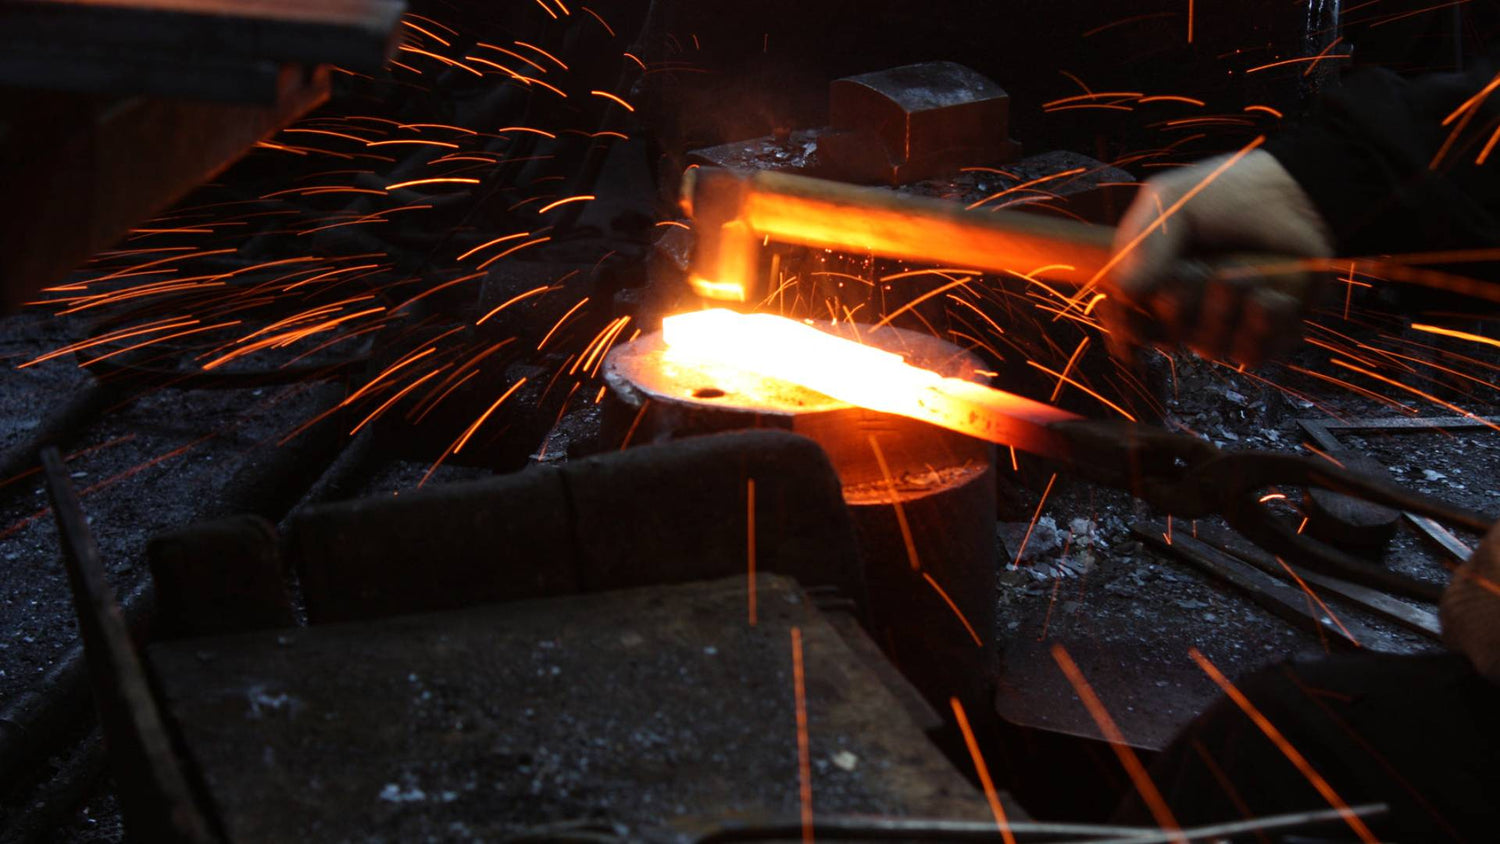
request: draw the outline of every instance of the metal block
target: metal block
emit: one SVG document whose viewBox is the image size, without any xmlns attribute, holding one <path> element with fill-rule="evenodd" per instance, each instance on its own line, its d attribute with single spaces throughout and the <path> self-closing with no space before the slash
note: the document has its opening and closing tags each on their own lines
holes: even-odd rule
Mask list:
<svg viewBox="0 0 1500 844">
<path fill-rule="evenodd" d="M 830 131 L 820 139 L 821 157 L 831 176 L 849 181 L 879 181 L 894 185 L 926 179 L 967 165 L 1004 163 L 1019 156 L 1020 146 L 1008 137 L 1009 96 L 999 85 L 971 69 L 952 62 L 940 61 L 910 65 L 836 80 L 830 86 Z"/>
<path fill-rule="evenodd" d="M 315 621 L 335 621 L 466 606 L 488 601 L 512 600 L 720 577 L 747 571 L 747 480 L 756 482 L 756 562 L 758 570 L 790 573 L 809 585 L 831 585 L 863 604 L 864 590 L 849 517 L 827 457 L 814 442 L 785 432 L 741 432 L 641 448 L 393 498 L 375 498 L 311 508 L 288 528 L 288 546 Z"/>
<path fill-rule="evenodd" d="M 1307 517 L 1306 532 L 1315 538 L 1336 546 L 1377 552 L 1385 547 L 1393 537 L 1399 524 L 1401 514 L 1395 509 L 1350 496 L 1311 486 L 1305 491 L 1303 499 L 1304 512 Z M 1395 482 L 1389 472 L 1378 460 L 1344 449 L 1337 449 L 1329 454 L 1344 467 L 1371 476 Z"/>
<path fill-rule="evenodd" d="M 149 652 L 170 711 L 217 805 L 228 840 L 239 842 L 381 840 L 496 840 L 553 823 L 587 821 L 627 840 L 691 818 L 795 816 L 799 806 L 792 631 L 797 630 L 803 654 L 813 811 L 987 819 L 985 800 L 943 758 L 792 580 L 767 574 L 757 579 L 758 623 L 746 624 L 747 583 L 743 575 L 720 581 L 481 607 L 453 612 L 157 645 Z M 1026 817 L 1002 794 L 1013 817 Z"/>
<path fill-rule="evenodd" d="M 294 626 L 296 622 L 286 587 L 274 526 L 258 516 L 243 515 L 193 525 L 151 538 L 147 549 L 153 582 L 157 588 L 158 628 L 155 633 L 178 637 L 214 635 L 258 629 Z"/>
</svg>

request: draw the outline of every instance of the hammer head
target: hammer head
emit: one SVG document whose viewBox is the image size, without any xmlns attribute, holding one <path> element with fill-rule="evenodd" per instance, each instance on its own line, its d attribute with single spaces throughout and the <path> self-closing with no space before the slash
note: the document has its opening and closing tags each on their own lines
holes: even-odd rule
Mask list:
<svg viewBox="0 0 1500 844">
<path fill-rule="evenodd" d="M 754 305 L 762 297 L 764 284 L 759 271 L 760 257 L 764 238 L 751 228 L 744 212 L 749 191 L 746 176 L 726 169 L 694 167 L 686 172 L 683 179 L 681 200 L 684 211 L 692 221 L 695 235 L 694 251 L 688 274 L 689 283 L 695 293 L 703 298 L 720 302 Z"/>
</svg>

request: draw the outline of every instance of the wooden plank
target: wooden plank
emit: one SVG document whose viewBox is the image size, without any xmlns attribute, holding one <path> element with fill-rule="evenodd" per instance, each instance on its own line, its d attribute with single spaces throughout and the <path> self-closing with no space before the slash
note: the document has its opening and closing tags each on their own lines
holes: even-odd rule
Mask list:
<svg viewBox="0 0 1500 844">
<path fill-rule="evenodd" d="M 1251 600 L 1297 627 L 1315 633 L 1320 631 L 1332 641 L 1354 648 L 1363 647 L 1362 641 L 1373 641 L 1376 637 L 1367 628 L 1350 619 L 1341 618 L 1339 623 L 1324 613 L 1311 611 L 1309 597 L 1300 589 L 1283 584 L 1231 556 L 1204 543 L 1178 533 L 1168 542 L 1163 536 L 1164 525 L 1137 522 L 1130 530 L 1142 541 L 1242 590 Z"/>
<path fill-rule="evenodd" d="M 1430 638 L 1440 639 L 1440 625 L 1436 614 L 1416 608 L 1377 590 L 1296 567 L 1291 567 L 1304 581 L 1334 594 L 1380 617 Z M 1272 556 L 1249 545 L 1237 537 L 1212 525 L 1198 525 L 1198 538 L 1281 580 L 1291 579 L 1287 569 Z"/>
<path fill-rule="evenodd" d="M 114 768 L 121 804 L 132 838 L 143 841 L 180 842 L 209 842 L 215 840 L 208 820 L 196 802 L 186 774 L 172 749 L 171 742 L 122 612 L 107 581 L 96 544 L 80 502 L 58 450 L 49 446 L 40 454 L 78 620 L 96 704 Z"/>
<path fill-rule="evenodd" d="M 1374 419 L 1352 420 L 1341 423 L 1328 420 L 1300 419 L 1299 424 L 1319 448 L 1332 452 L 1342 449 L 1342 444 L 1331 431 L 1335 429 L 1347 431 L 1367 431 L 1372 430 L 1420 432 L 1424 430 L 1439 430 L 1481 427 L 1500 421 L 1500 417 L 1491 418 L 1447 417 L 1417 418 L 1398 417 L 1389 419 Z M 1429 518 L 1405 511 L 1402 516 L 1421 534 L 1458 562 L 1465 562 L 1472 552 L 1471 548 L 1446 528 Z"/>
</svg>

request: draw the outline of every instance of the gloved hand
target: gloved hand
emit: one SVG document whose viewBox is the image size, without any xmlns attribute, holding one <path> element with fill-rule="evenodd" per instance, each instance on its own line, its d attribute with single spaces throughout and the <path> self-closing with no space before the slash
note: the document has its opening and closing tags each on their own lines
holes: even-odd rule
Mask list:
<svg viewBox="0 0 1500 844">
<path fill-rule="evenodd" d="M 1210 260 L 1225 253 L 1269 253 L 1286 258 L 1325 258 L 1333 256 L 1332 237 L 1307 194 L 1271 154 L 1256 149 L 1222 171 L 1150 233 L 1130 245 L 1168 209 L 1207 178 L 1227 157 L 1214 158 L 1152 178 L 1145 183 L 1118 227 L 1114 248 L 1123 255 L 1101 289 L 1109 296 L 1100 303 L 1100 315 L 1116 357 L 1131 360 L 1137 345 L 1187 345 L 1206 358 L 1230 357 L 1248 366 L 1288 351 L 1300 335 L 1300 319 L 1311 292 L 1310 277 L 1254 277 L 1225 281 L 1212 281 L 1210 272 L 1179 272 L 1186 258 Z"/>
<path fill-rule="evenodd" d="M 1457 569 L 1440 602 L 1440 617 L 1444 641 L 1451 648 L 1467 656 L 1478 672 L 1494 683 L 1500 684 L 1500 524 L 1491 529 L 1476 548 L 1468 561 Z"/>
</svg>

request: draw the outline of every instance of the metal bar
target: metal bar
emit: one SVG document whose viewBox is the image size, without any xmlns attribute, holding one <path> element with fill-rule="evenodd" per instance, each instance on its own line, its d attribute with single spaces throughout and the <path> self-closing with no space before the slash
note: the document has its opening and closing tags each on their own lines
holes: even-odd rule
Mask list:
<svg viewBox="0 0 1500 844">
<path fill-rule="evenodd" d="M 1438 430 L 1489 427 L 1500 425 L 1500 417 L 1457 416 L 1453 417 L 1401 417 L 1356 419 L 1342 422 L 1323 420 L 1298 420 L 1305 430 L 1308 424 L 1320 426 L 1331 431 L 1421 430 L 1426 429 Z"/>
<path fill-rule="evenodd" d="M 1033 822 L 1024 821 L 1007 824 L 1008 831 L 1019 841 L 1054 841 L 1065 836 L 1090 844 L 1158 844 L 1185 839 L 1191 841 L 1225 838 L 1261 831 L 1284 830 L 1341 821 L 1348 817 L 1369 818 L 1388 812 L 1386 804 L 1366 804 L 1343 810 L 1331 809 L 1277 815 L 1176 830 L 1110 825 Z M 940 819 L 833 816 L 815 817 L 813 832 L 817 838 L 836 840 L 860 839 L 877 840 L 901 839 L 962 842 L 990 842 L 1002 840 L 1002 832 L 994 821 L 964 821 Z M 801 821 L 724 823 L 701 834 L 677 839 L 695 844 L 718 844 L 736 841 L 794 840 L 802 835 Z"/>
<path fill-rule="evenodd" d="M 1435 614 L 1412 607 L 1377 590 L 1292 566 L 1293 571 L 1306 582 L 1318 586 L 1387 620 L 1434 639 L 1440 639 L 1439 619 Z M 1291 578 L 1286 569 L 1272 556 L 1211 525 L 1200 525 L 1197 530 L 1197 538 L 1248 563 L 1267 574 L 1284 581 Z"/>
<path fill-rule="evenodd" d="M 143 840 L 199 844 L 218 840 L 206 815 L 196 802 L 186 774 L 175 753 L 122 612 L 105 577 L 99 551 L 59 451 L 54 446 L 42 450 L 41 457 L 85 651 L 96 704 L 109 747 L 123 809 L 133 836 Z"/>
<path fill-rule="evenodd" d="M 1259 605 L 1301 629 L 1322 633 L 1345 645 L 1357 648 L 1362 647 L 1360 638 L 1373 638 L 1363 626 L 1346 619 L 1341 627 L 1326 615 L 1309 610 L 1310 598 L 1299 589 L 1285 585 L 1219 550 L 1179 533 L 1169 542 L 1163 537 L 1164 524 L 1138 523 L 1131 526 L 1131 531 L 1141 540 L 1241 589 Z"/>
</svg>

